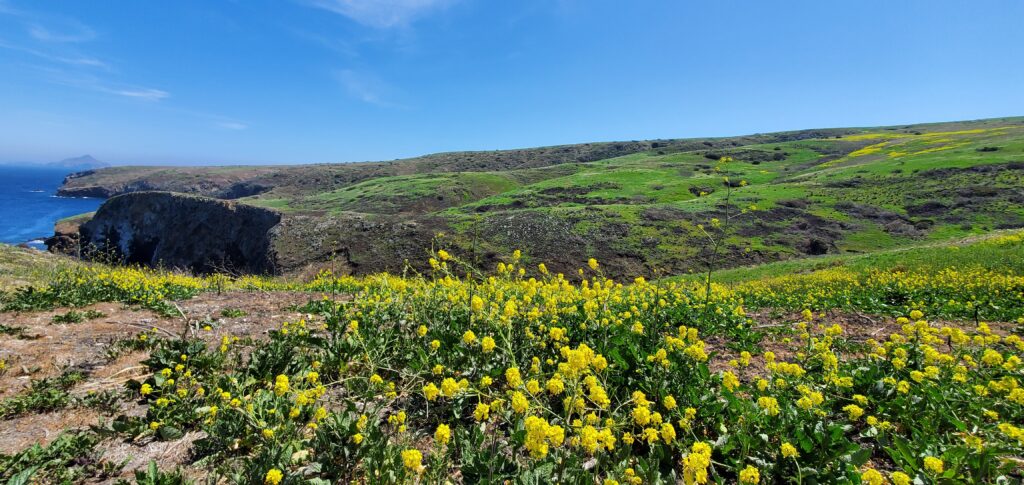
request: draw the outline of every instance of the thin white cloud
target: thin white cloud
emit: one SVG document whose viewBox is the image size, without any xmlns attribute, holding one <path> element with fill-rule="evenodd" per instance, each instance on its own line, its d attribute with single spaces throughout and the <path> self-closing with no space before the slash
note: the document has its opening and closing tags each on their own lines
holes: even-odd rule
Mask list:
<svg viewBox="0 0 1024 485">
<path fill-rule="evenodd" d="M 240 122 L 232 121 L 220 121 L 216 123 L 217 127 L 222 129 L 236 131 L 244 130 L 248 128 L 248 125 Z"/>
<path fill-rule="evenodd" d="M 76 71 L 74 72 L 52 67 L 43 67 L 38 69 L 46 76 L 48 81 L 57 84 L 140 100 L 150 102 L 157 102 L 170 97 L 170 92 L 159 89 L 120 84 L 113 84 L 91 74 Z"/>
<path fill-rule="evenodd" d="M 37 40 L 44 42 L 63 43 L 75 43 L 86 42 L 94 39 L 96 35 L 94 31 L 89 27 L 76 21 L 65 21 L 62 30 L 58 31 L 43 26 L 37 23 L 28 24 L 28 31 L 31 36 Z"/>
<path fill-rule="evenodd" d="M 101 68 L 105 69 L 110 68 L 108 64 L 98 59 L 90 57 L 74 56 L 62 56 L 50 54 L 39 50 L 12 44 L 0 39 L 0 49 L 5 49 L 24 53 L 48 60 L 74 66 L 81 66 Z"/>
<path fill-rule="evenodd" d="M 74 65 L 103 68 L 110 68 L 104 61 L 89 57 L 77 57 L 73 58 L 63 57 L 54 57 L 55 60 L 68 64 Z"/>
<path fill-rule="evenodd" d="M 429 13 L 446 8 L 456 0 L 306 0 L 307 4 L 343 15 L 359 23 L 369 26 L 383 29 L 408 26 L 412 22 Z"/>
<path fill-rule="evenodd" d="M 149 88 L 112 89 L 108 89 L 104 88 L 103 90 L 112 94 L 149 101 L 158 101 L 166 98 L 171 95 L 167 92 L 162 90 Z"/>
</svg>

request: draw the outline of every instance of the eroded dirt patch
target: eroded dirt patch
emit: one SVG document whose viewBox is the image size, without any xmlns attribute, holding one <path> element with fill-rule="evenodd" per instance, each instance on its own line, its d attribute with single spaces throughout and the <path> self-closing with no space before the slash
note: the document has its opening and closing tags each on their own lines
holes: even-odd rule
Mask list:
<svg viewBox="0 0 1024 485">
<path fill-rule="evenodd" d="M 270 330 L 279 327 L 282 322 L 299 320 L 305 316 L 294 308 L 319 299 L 324 295 L 317 293 L 293 292 L 276 292 L 272 293 L 231 291 L 219 294 L 215 293 L 206 293 L 189 300 L 177 303 L 179 307 L 193 325 L 201 329 L 208 323 L 212 331 L 200 331 L 199 334 L 206 340 L 218 339 L 226 335 L 238 337 L 258 337 Z"/>
<path fill-rule="evenodd" d="M 114 303 L 101 303 L 74 310 L 80 312 L 93 311 L 103 313 L 102 317 L 87 319 L 78 323 L 54 323 L 53 318 L 67 313 L 71 309 L 63 308 L 50 311 L 7 314 L 0 315 L 5 325 L 22 329 L 21 336 L 0 336 L 0 359 L 6 359 L 8 371 L 0 377 L 0 398 L 5 398 L 17 393 L 29 385 L 31 380 L 57 376 L 68 369 L 76 369 L 88 374 L 103 371 L 110 375 L 105 369 L 108 365 L 107 349 L 114 342 L 168 323 L 150 311 L 130 308 Z"/>
<path fill-rule="evenodd" d="M 6 420 L 0 421 L 0 454 L 12 454 L 35 444 L 46 445 L 64 431 L 86 429 L 91 426 L 96 425 L 101 415 L 96 410 L 79 408 L 49 413 L 23 415 Z"/>
<path fill-rule="evenodd" d="M 73 310 L 82 313 L 90 311 L 103 316 L 86 319 L 77 323 L 54 323 L 54 316 L 66 315 L 72 309 L 60 308 L 49 311 L 0 314 L 0 319 L 6 326 L 20 329 L 17 335 L 0 335 L 0 358 L 7 361 L 7 370 L 0 374 L 0 400 L 26 393 L 34 380 L 57 377 L 69 372 L 80 373 L 83 377 L 66 391 L 70 398 L 66 407 L 46 412 L 28 412 L 0 420 L 0 453 L 13 454 L 36 444 L 47 445 L 65 430 L 82 430 L 109 422 L 117 415 L 142 416 L 146 411 L 125 390 L 125 384 L 132 380 L 144 380 L 150 372 L 142 362 L 149 356 L 149 351 L 123 346 L 119 342 L 138 338 L 140 332 L 154 333 L 163 338 L 176 338 L 192 333 L 212 343 L 227 335 L 259 339 L 285 321 L 294 321 L 305 317 L 294 308 L 321 298 L 322 294 L 291 292 L 270 293 L 233 291 L 221 293 L 204 293 L 192 299 L 175 303 L 185 316 L 173 318 L 162 317 L 148 310 L 129 307 L 116 303 L 101 303 Z M 127 462 L 119 477 L 130 478 L 135 470 L 146 467 L 152 459 L 164 470 L 187 464 L 193 442 L 202 436 L 192 431 L 179 440 L 167 442 L 151 441 L 133 442 L 115 438 L 105 440 L 96 446 L 104 461 L 111 463 Z M 83 399 L 105 393 L 111 395 L 112 402 L 102 407 L 83 405 Z M 193 479 L 201 476 L 189 473 Z"/>
</svg>

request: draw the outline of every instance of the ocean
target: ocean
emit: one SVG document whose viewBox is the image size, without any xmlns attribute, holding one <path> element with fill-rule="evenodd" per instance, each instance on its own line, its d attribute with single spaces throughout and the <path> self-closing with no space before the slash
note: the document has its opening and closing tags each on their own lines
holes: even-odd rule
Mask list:
<svg viewBox="0 0 1024 485">
<path fill-rule="evenodd" d="M 28 243 L 35 247 L 43 249 L 42 239 L 52 235 L 55 222 L 63 218 L 97 210 L 103 199 L 87 198 L 70 198 L 56 197 L 55 193 L 70 170 L 36 167 L 0 166 L 0 243 L 15 244 Z"/>
</svg>

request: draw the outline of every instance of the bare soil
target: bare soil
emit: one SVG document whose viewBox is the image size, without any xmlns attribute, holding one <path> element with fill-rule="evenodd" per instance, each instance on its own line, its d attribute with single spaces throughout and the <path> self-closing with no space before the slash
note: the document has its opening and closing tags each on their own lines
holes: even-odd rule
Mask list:
<svg viewBox="0 0 1024 485">
<path fill-rule="evenodd" d="M 60 308 L 49 311 L 1 314 L 0 319 L 7 326 L 23 328 L 22 336 L 0 335 L 0 359 L 7 360 L 7 370 L 0 375 L 0 399 L 6 399 L 26 390 L 33 380 L 58 376 L 69 370 L 78 370 L 86 377 L 69 390 L 70 395 L 80 397 L 92 393 L 121 390 L 128 381 L 145 379 L 148 373 L 142 362 L 149 353 L 142 350 L 111 355 L 109 348 L 119 340 L 137 338 L 138 333 L 155 329 L 164 336 L 173 337 L 195 332 L 206 341 L 217 341 L 224 335 L 259 338 L 283 322 L 296 320 L 305 316 L 293 310 L 295 306 L 320 298 L 320 294 L 279 292 L 272 293 L 231 291 L 223 293 L 205 293 L 177 304 L 186 317 L 162 317 L 150 311 L 114 303 L 101 303 L 74 310 L 81 312 L 92 310 L 102 312 L 105 316 L 75 324 L 57 324 L 52 322 L 53 316 L 67 313 L 70 308 Z M 97 409 L 73 406 L 53 412 L 25 414 L 0 421 L 0 453 L 11 454 L 36 444 L 47 445 L 63 431 L 85 429 L 111 421 L 116 414 L 143 415 L 144 407 L 122 394 L 113 411 L 106 415 Z M 104 460 L 113 463 L 128 462 L 119 477 L 130 477 L 136 469 L 146 467 L 151 459 L 170 470 L 187 462 L 192 442 L 201 437 L 200 433 L 192 432 L 173 442 L 146 441 L 140 443 L 111 438 L 97 446 Z M 221 313 L 227 309 L 240 311 L 243 315 L 227 318 Z M 210 324 L 211 331 L 201 330 L 205 324 Z"/>
</svg>

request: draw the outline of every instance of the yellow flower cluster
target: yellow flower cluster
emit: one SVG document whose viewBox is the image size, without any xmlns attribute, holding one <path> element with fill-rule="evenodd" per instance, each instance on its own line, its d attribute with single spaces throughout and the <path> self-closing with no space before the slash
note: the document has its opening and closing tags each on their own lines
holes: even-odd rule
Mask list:
<svg viewBox="0 0 1024 485">
<path fill-rule="evenodd" d="M 550 447 L 556 447 L 561 446 L 565 438 L 565 433 L 563 428 L 559 426 L 549 424 L 545 419 L 535 416 L 527 416 L 524 421 L 524 425 L 526 430 L 525 447 L 533 458 L 542 458 L 547 455 Z"/>
<path fill-rule="evenodd" d="M 526 277 L 521 253 L 492 277 L 456 276 L 461 260 L 446 251 L 435 251 L 431 277 L 397 278 L 382 276 L 352 280 L 359 290 L 344 298 L 313 301 L 307 307 L 326 309 L 282 326 L 270 337 L 293 351 L 285 371 L 261 374 L 256 380 L 219 375 L 201 411 L 207 427 L 235 418 L 246 435 L 237 437 L 237 447 L 289 446 L 305 450 L 338 435 L 355 463 L 383 453 L 405 479 L 432 481 L 487 450 L 506 469 L 531 465 L 542 471 L 557 463 L 596 464 L 600 473 L 585 480 L 627 484 L 667 478 L 659 470 L 681 470 L 683 483 L 735 482 L 753 484 L 794 476 L 812 467 L 820 480 L 907 483 L 955 473 L 940 440 L 921 448 L 935 454 L 887 475 L 844 455 L 842 468 L 825 463 L 806 437 L 816 433 L 839 449 L 875 451 L 924 427 L 919 407 L 969 406 L 969 412 L 957 414 L 968 430 L 954 435 L 956 446 L 997 461 L 1024 448 L 1024 430 L 1017 423 L 1024 396 L 1020 378 L 1024 340 L 996 324 L 933 326 L 918 308 L 895 321 L 899 330 L 861 343 L 855 329 L 834 324 L 817 307 L 855 297 L 868 284 L 914 290 L 932 284 L 911 276 L 847 274 L 841 269 L 739 285 L 732 288 L 640 279 L 625 285 L 603 277 L 598 261 L 589 262 L 574 281 L 539 266 L 540 278 Z M 185 359 L 171 363 L 138 389 L 157 419 L 147 419 L 158 433 L 171 424 L 180 391 L 192 398 L 201 386 L 187 375 L 193 363 Z M 763 352 L 752 337 L 761 337 L 747 306 L 774 298 L 788 306 L 792 296 L 803 321 L 768 331 L 782 348 Z M 248 342 L 223 337 L 220 357 L 233 364 L 247 355 Z M 939 277 L 939 288 L 963 283 L 971 269 Z M 302 465 L 285 463 L 266 482 L 290 476 Z M 933 401 L 953 395 L 945 405 Z M 566 470 L 565 481 L 579 478 Z M 907 306 L 929 308 L 912 300 Z"/>
</svg>

